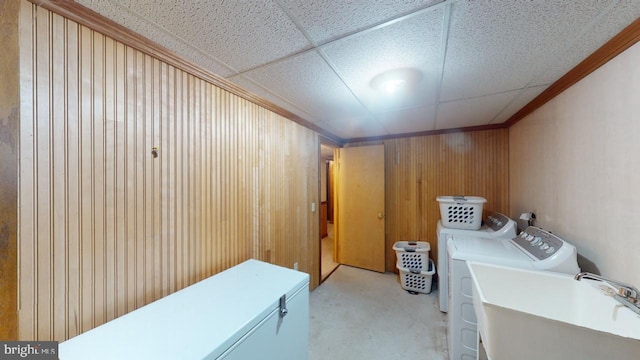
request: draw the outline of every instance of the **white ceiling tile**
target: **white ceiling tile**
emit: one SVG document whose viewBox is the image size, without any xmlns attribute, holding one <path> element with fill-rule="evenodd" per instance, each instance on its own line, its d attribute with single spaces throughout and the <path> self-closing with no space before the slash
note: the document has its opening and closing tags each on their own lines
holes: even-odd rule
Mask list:
<svg viewBox="0 0 640 360">
<path fill-rule="evenodd" d="M 342 139 L 348 139 L 354 137 L 352 133 L 350 134 L 346 132 L 344 128 L 343 123 L 339 123 L 333 122 L 329 119 L 324 119 L 316 124 L 328 132 Z"/>
<path fill-rule="evenodd" d="M 241 75 L 237 75 L 228 79 L 245 89 L 296 115 L 309 122 L 337 136 L 342 137 L 341 132 L 339 128 L 334 128 L 332 123 L 328 123 L 326 120 L 318 118 L 306 112 L 290 102 L 286 99 L 279 96 L 260 86 L 251 80 Z"/>
<path fill-rule="evenodd" d="M 479 0 L 455 2 L 452 6 L 451 20 L 441 100 L 445 101 L 472 97 L 504 91 L 524 88 L 534 76 L 545 70 L 565 44 L 570 41 L 596 16 L 609 5 L 608 1 L 596 0 L 574 1 L 500 1 Z"/>
<path fill-rule="evenodd" d="M 242 76 L 238 75 L 229 79 L 238 85 L 269 101 L 278 106 L 321 128 L 330 133 L 342 138 L 347 138 L 343 130 L 339 127 L 334 127 L 339 124 L 339 122 L 335 122 L 327 121 L 327 119 L 316 117 L 291 103 L 289 101 L 269 91 L 258 85 L 253 81 Z"/>
<path fill-rule="evenodd" d="M 377 120 L 367 116 L 363 117 L 343 118 L 337 118 L 329 119 L 328 121 L 334 129 L 336 129 L 338 135 L 344 139 L 361 138 L 388 135 L 387 131 Z"/>
<path fill-rule="evenodd" d="M 305 53 L 278 63 L 252 70 L 243 75 L 281 97 L 289 99 L 291 103 L 318 118 L 336 118 L 341 119 L 361 117 L 367 115 L 366 111 L 331 69 L 324 61 L 319 54 L 314 51 Z"/>
<path fill-rule="evenodd" d="M 436 129 L 458 128 L 490 124 L 494 118 L 520 91 L 511 91 L 505 93 L 490 95 L 468 99 L 446 102 L 439 105 L 436 123 Z"/>
<path fill-rule="evenodd" d="M 382 125 L 387 129 L 389 133 L 396 134 L 402 134 L 420 132 L 433 130 L 435 121 L 434 114 L 434 106 L 427 106 L 423 107 L 401 110 L 378 114 L 376 116 Z"/>
<path fill-rule="evenodd" d="M 434 104 L 436 84 L 441 69 L 440 50 L 440 41 L 443 11 L 441 7 L 380 29 L 340 40 L 322 48 L 356 95 L 371 112 L 376 113 L 396 109 Z M 376 76 L 386 71 L 400 68 L 412 68 L 420 71 L 422 79 L 414 91 L 400 99 L 390 97 L 371 88 L 370 81 Z"/>
<path fill-rule="evenodd" d="M 138 33 L 172 51 L 184 58 L 212 72 L 221 76 L 228 76 L 236 72 L 212 56 L 204 52 L 200 51 L 187 43 L 177 38 L 160 27 L 128 11 L 119 3 L 102 0 L 76 0 L 81 4 L 93 10 L 123 26 Z"/>
<path fill-rule="evenodd" d="M 300 24 L 317 43 L 323 43 L 357 31 L 363 30 L 375 24 L 440 3 L 443 0 L 407 0 L 385 1 L 355 0 L 346 1 L 324 0 L 279 0 L 293 15 Z"/>
<path fill-rule="evenodd" d="M 185 39 L 194 46 L 213 56 L 238 71 L 243 71 L 277 59 L 285 57 L 312 46 L 283 10 L 274 1 L 193 1 L 169 0 L 139 0 L 137 1 L 119 1 L 123 6 L 162 27 L 179 38 Z"/>
<path fill-rule="evenodd" d="M 321 121 L 319 119 L 301 109 L 294 104 L 288 101 L 288 99 L 281 97 L 256 83 L 242 75 L 237 75 L 227 79 L 238 85 L 244 89 L 253 93 L 272 103 L 277 105 L 311 122 L 316 123 Z"/>
<path fill-rule="evenodd" d="M 533 85 L 539 85 L 553 83 L 569 71 L 604 44 L 621 31 L 629 24 L 640 17 L 640 2 L 637 0 L 621 0 L 613 9 L 607 13 L 590 29 L 583 34 L 572 46 L 561 53 L 542 76 L 534 80 Z"/>
<path fill-rule="evenodd" d="M 505 122 L 513 115 L 518 111 L 543 92 L 548 86 L 543 84 L 542 86 L 530 87 L 522 91 L 512 99 L 510 103 L 504 108 L 492 122 L 492 124 L 496 124 Z"/>
</svg>

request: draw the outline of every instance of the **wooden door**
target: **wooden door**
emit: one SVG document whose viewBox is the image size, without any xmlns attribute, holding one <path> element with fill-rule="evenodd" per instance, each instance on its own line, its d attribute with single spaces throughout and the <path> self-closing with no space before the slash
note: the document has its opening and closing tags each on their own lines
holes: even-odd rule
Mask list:
<svg viewBox="0 0 640 360">
<path fill-rule="evenodd" d="M 337 258 L 339 263 L 380 272 L 385 272 L 385 226 L 384 211 L 385 207 L 384 154 L 384 145 L 343 148 L 338 150 L 337 189 L 336 209 L 337 221 L 336 227 L 337 239 Z"/>
</svg>

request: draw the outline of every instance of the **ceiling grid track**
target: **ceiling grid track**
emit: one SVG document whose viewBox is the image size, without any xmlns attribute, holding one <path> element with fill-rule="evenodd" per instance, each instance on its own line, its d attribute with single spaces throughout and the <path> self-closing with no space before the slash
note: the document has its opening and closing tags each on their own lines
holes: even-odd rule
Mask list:
<svg viewBox="0 0 640 360">
<path fill-rule="evenodd" d="M 350 39 L 361 36 L 411 18 L 458 1 L 460 0 L 449 0 L 434 5 L 428 6 L 418 10 L 389 19 L 377 23 L 358 31 L 352 32 L 318 44 L 306 31 L 296 19 L 294 15 L 282 4 L 281 0 L 274 0 L 287 15 L 296 26 L 305 36 L 312 45 L 312 47 L 292 54 L 239 72 L 230 77 L 244 74 L 261 68 L 268 67 L 279 64 L 290 59 L 315 51 L 319 48 L 323 48 L 340 41 L 350 40 Z"/>
<path fill-rule="evenodd" d="M 238 73 L 238 70 L 219 59 L 207 53 L 198 47 L 192 44 L 188 41 L 164 28 L 164 27 L 158 24 L 154 21 L 133 10 L 130 9 L 123 4 L 117 0 L 106 0 L 115 6 L 119 7 L 130 14 L 140 19 L 141 19 L 155 27 L 157 29 L 169 36 L 179 41 L 188 47 L 193 49 L 202 55 L 214 61 L 227 68 L 230 72 L 234 73 Z"/>
<path fill-rule="evenodd" d="M 354 32 L 320 44 L 316 42 L 284 4 L 279 0 L 274 0 L 278 5 L 312 45 L 312 49 L 307 49 L 298 53 L 285 57 L 239 73 L 233 76 L 241 75 L 252 70 L 277 64 L 315 50 L 323 59 L 354 98 L 362 107 L 370 118 L 376 121 L 387 134 L 391 133 L 371 110 L 366 106 L 364 102 L 348 84 L 338 67 L 329 57 L 326 53 L 323 48 L 338 41 L 342 41 L 373 32 L 414 17 L 441 7 L 444 8 L 443 40 L 442 60 L 441 73 L 436 86 L 437 95 L 434 107 L 436 113 L 434 115 L 434 127 L 436 122 L 437 108 L 444 69 L 444 56 L 446 52 L 446 44 L 448 36 L 449 18 L 451 4 L 460 0 L 449 0 L 433 5 L 428 6 L 421 9 L 386 20 L 359 31 Z M 404 109 L 411 109 L 412 107 Z"/>
<path fill-rule="evenodd" d="M 312 45 L 325 62 L 336 75 L 340 81 L 354 98 L 366 112 L 368 116 L 375 120 L 388 135 L 390 131 L 385 127 L 364 103 L 360 97 L 358 97 L 354 90 L 348 85 L 344 78 L 344 76 L 333 62 L 321 47 L 319 47 L 315 40 L 311 36 L 302 26 L 295 16 L 282 4 L 281 0 L 274 0 L 286 14 L 295 25 L 303 34 L 305 37 Z M 386 23 L 395 23 L 395 19 Z"/>
<path fill-rule="evenodd" d="M 440 75 L 437 80 L 436 87 L 436 91 L 434 104 L 433 117 L 433 126 L 432 130 L 436 130 L 438 123 L 438 112 L 440 101 L 441 91 L 445 68 L 450 22 L 451 13 L 451 9 L 453 1 L 451 1 L 444 7 L 443 18 L 443 22 L 441 38 L 440 52 L 441 58 Z"/>
</svg>

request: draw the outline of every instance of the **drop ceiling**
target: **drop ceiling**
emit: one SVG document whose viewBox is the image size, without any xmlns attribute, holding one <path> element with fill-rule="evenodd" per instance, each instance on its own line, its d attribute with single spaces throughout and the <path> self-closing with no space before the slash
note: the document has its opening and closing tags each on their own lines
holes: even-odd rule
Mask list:
<svg viewBox="0 0 640 360">
<path fill-rule="evenodd" d="M 639 0 L 501 0 L 446 1 L 432 0 L 377 1 L 369 0 L 181 0 L 78 0 L 81 4 L 167 48 L 194 63 L 297 115 L 342 140 L 401 135 L 429 131 L 501 124 L 549 86 L 640 16 Z M 410 88 L 390 95 L 377 90 L 369 84 L 374 77 L 386 71 L 407 68 L 419 71 L 419 80 Z"/>
</svg>

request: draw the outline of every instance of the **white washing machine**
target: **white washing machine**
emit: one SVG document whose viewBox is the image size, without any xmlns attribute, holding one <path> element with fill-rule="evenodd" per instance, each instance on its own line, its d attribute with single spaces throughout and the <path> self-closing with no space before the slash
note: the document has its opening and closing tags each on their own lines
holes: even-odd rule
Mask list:
<svg viewBox="0 0 640 360">
<path fill-rule="evenodd" d="M 448 264 L 446 260 L 447 244 L 446 246 L 447 235 L 451 235 L 471 237 L 510 239 L 516 236 L 517 225 L 515 221 L 500 213 L 494 212 L 488 216 L 481 228 L 477 230 L 473 230 L 457 229 L 444 227 L 440 219 L 437 225 L 438 249 L 438 260 L 437 267 L 439 279 L 438 289 L 439 293 L 439 307 L 441 312 L 448 312 L 448 300 L 449 296 L 447 280 L 448 268 Z"/>
<path fill-rule="evenodd" d="M 449 268 L 448 278 L 449 294 L 448 328 L 447 332 L 449 355 L 449 360 L 476 360 L 478 355 L 477 324 L 472 297 L 472 280 L 466 261 L 474 261 L 535 270 L 545 270 L 572 274 L 576 274 L 580 272 L 577 262 L 577 252 L 575 247 L 552 234 L 541 229 L 531 226 L 512 239 L 496 239 L 468 237 L 453 235 L 447 235 L 447 260 Z"/>
</svg>

